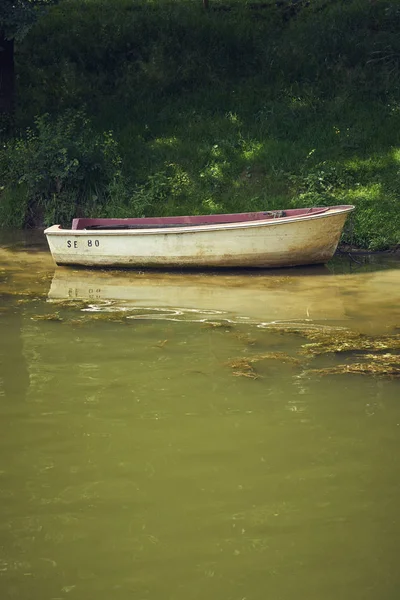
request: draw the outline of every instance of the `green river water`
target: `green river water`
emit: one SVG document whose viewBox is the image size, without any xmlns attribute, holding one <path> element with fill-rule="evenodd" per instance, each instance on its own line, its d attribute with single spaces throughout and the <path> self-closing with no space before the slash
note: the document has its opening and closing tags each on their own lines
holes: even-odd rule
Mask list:
<svg viewBox="0 0 400 600">
<path fill-rule="evenodd" d="M 390 356 L 398 357 L 400 325 L 400 262 L 394 258 L 339 257 L 326 267 L 259 272 L 185 273 L 88 271 L 55 267 L 40 234 L 0 234 L 0 600 L 398 600 L 400 596 L 400 387 L 398 364 L 389 375 L 375 370 Z M 349 365 L 372 363 L 369 373 L 345 372 Z M 326 351 L 331 340 L 338 348 Z"/>
</svg>

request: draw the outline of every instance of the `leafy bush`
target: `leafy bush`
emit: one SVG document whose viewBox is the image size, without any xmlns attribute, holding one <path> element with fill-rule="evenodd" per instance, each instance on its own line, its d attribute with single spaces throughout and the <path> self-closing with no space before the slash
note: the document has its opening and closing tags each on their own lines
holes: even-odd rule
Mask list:
<svg viewBox="0 0 400 600">
<path fill-rule="evenodd" d="M 70 221 L 72 217 L 82 214 L 105 213 L 110 212 L 112 206 L 126 206 L 127 211 L 140 212 L 140 208 L 131 201 L 133 195 L 128 182 L 122 173 L 121 162 L 117 144 L 111 131 L 100 134 L 94 132 L 88 119 L 82 111 L 69 110 L 54 120 L 47 114 L 35 118 L 35 127 L 26 129 L 25 134 L 4 144 L 0 151 L 0 176 L 2 183 L 0 199 L 0 226 L 28 226 L 58 222 L 64 224 Z"/>
</svg>

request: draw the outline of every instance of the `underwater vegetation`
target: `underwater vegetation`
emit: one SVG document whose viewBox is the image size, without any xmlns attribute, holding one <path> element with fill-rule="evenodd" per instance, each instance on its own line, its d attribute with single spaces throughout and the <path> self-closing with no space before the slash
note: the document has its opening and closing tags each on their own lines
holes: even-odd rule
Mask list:
<svg viewBox="0 0 400 600">
<path fill-rule="evenodd" d="M 241 325 L 225 320 L 219 321 L 199 322 L 200 328 L 205 333 L 229 335 L 235 347 L 239 343 L 242 349 L 242 354 L 223 362 L 223 366 L 230 369 L 233 376 L 256 380 L 266 378 L 270 371 L 277 368 L 282 364 L 290 365 L 295 371 L 295 377 L 313 375 L 329 376 L 344 375 L 359 375 L 392 378 L 400 378 L 400 334 L 398 325 L 386 334 L 376 335 L 368 335 L 342 327 L 324 326 L 309 323 L 289 324 L 274 324 L 262 329 L 263 333 L 257 337 L 241 330 Z M 31 315 L 31 319 L 59 326 L 95 326 L 100 323 L 132 325 L 142 319 L 149 320 L 149 310 L 138 307 L 119 309 L 108 304 L 98 306 L 95 311 L 89 302 L 70 300 L 54 301 L 51 311 L 44 314 Z M 293 354 L 275 350 L 276 342 L 272 352 L 270 341 L 265 339 L 265 331 L 285 337 L 290 336 L 298 339 Z M 157 342 L 154 346 L 162 350 L 170 346 L 168 338 Z M 334 358 L 335 364 L 321 365 L 321 361 L 332 360 Z"/>
<path fill-rule="evenodd" d="M 267 329 L 283 334 L 291 334 L 305 338 L 307 342 L 301 344 L 296 356 L 278 352 L 246 356 L 234 359 L 227 363 L 233 370 L 233 375 L 257 379 L 261 376 L 255 366 L 265 360 L 274 359 L 284 363 L 290 363 L 302 369 L 302 375 L 316 374 L 323 375 L 356 374 L 396 378 L 400 377 L 400 333 L 390 333 L 386 335 L 370 336 L 343 328 L 323 328 L 316 326 L 296 327 L 283 325 L 271 327 Z M 339 356 L 348 362 L 332 366 L 316 368 L 311 367 L 313 360 L 322 355 L 330 354 Z"/>
</svg>

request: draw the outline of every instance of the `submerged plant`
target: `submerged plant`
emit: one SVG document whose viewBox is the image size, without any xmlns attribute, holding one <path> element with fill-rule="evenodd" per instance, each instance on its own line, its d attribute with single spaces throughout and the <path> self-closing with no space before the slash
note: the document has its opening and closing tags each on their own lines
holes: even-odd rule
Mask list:
<svg viewBox="0 0 400 600">
<path fill-rule="evenodd" d="M 270 360 L 277 360 L 284 363 L 290 363 L 296 365 L 301 364 L 299 359 L 282 352 L 269 352 L 260 354 L 233 359 L 227 362 L 226 364 L 233 369 L 233 375 L 238 376 L 245 376 L 253 379 L 257 379 L 261 377 L 259 373 L 255 369 L 254 365 L 263 361 Z"/>
<path fill-rule="evenodd" d="M 271 353 L 268 358 L 276 357 L 282 361 L 309 364 L 311 360 L 323 355 L 332 354 L 340 356 L 356 356 L 357 361 L 318 369 L 309 368 L 304 371 L 302 375 L 316 374 L 325 375 L 349 373 L 393 377 L 400 377 L 400 334 L 396 332 L 385 335 L 372 336 L 342 328 L 326 327 L 322 328 L 317 326 L 308 325 L 304 327 L 289 325 L 268 327 L 269 331 L 294 334 L 307 339 L 306 343 L 301 344 L 298 354 L 299 358 L 290 357 L 281 353 Z M 255 360 L 248 359 L 249 364 L 263 358 L 267 358 L 267 355 L 258 355 Z"/>
<path fill-rule="evenodd" d="M 313 325 L 307 325 L 303 327 L 291 325 L 278 326 L 268 327 L 268 331 L 293 334 L 306 338 L 310 342 L 301 344 L 300 354 L 311 357 L 329 353 L 355 352 L 371 350 L 376 351 L 400 350 L 400 334 L 395 333 L 373 337 L 365 334 L 340 327 L 321 327 Z"/>
<path fill-rule="evenodd" d="M 310 356 L 314 356 L 329 353 L 333 353 L 356 352 L 370 350 L 377 351 L 400 350 L 400 335 L 396 334 L 383 336 L 373 337 L 367 336 L 363 334 L 346 330 L 339 330 L 341 331 L 326 333 L 316 332 L 307 334 L 308 339 L 316 340 L 311 343 L 303 344 L 301 353 Z"/>
<path fill-rule="evenodd" d="M 400 355 L 387 353 L 385 354 L 367 354 L 362 357 L 365 361 L 353 363 L 337 365 L 332 367 L 317 369 L 310 369 L 304 372 L 304 375 L 314 374 L 323 375 L 349 374 L 372 375 L 381 377 L 400 378 Z"/>
<path fill-rule="evenodd" d="M 65 320 L 60 316 L 61 315 L 57 312 L 55 313 L 43 315 L 34 315 L 31 319 L 37 321 L 42 321 L 61 322 Z"/>
</svg>

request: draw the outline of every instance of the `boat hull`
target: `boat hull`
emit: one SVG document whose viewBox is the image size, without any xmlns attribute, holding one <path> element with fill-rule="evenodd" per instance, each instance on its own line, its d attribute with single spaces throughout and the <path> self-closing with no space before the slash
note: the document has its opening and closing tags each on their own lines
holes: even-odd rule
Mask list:
<svg viewBox="0 0 400 600">
<path fill-rule="evenodd" d="M 353 207 L 338 207 L 322 214 L 283 218 L 276 220 L 252 221 L 211 225 L 134 230 L 66 230 L 54 225 L 45 231 L 51 252 L 56 263 L 60 265 L 76 265 L 102 267 L 190 267 L 256 267 L 263 268 L 304 265 L 324 263 L 331 258 L 336 250 L 345 221 Z"/>
</svg>

